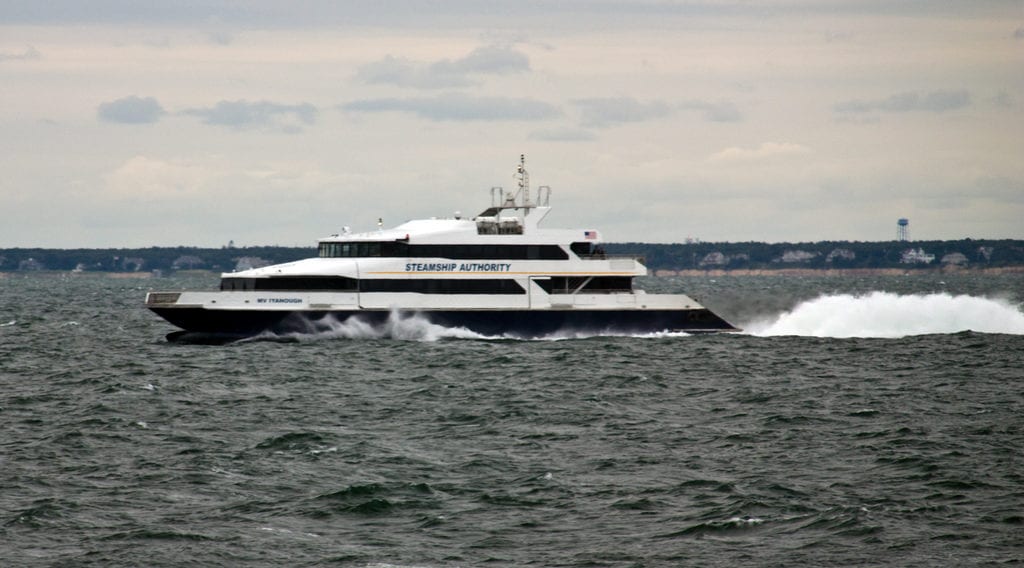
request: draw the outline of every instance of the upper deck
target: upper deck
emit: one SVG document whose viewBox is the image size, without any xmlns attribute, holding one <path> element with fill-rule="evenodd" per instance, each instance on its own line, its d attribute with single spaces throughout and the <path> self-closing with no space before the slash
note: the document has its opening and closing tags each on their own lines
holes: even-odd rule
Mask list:
<svg viewBox="0 0 1024 568">
<path fill-rule="evenodd" d="M 525 168 L 525 159 L 523 155 L 515 175 L 518 187 L 516 191 L 507 193 L 500 187 L 491 187 L 491 205 L 474 218 L 467 219 L 458 214 L 451 218 L 438 218 L 411 220 L 389 229 L 384 229 L 382 220 L 378 220 L 378 230 L 353 234 L 347 227 L 342 232 L 319 240 L 322 254 L 326 249 L 328 256 L 366 256 L 352 253 L 336 254 L 340 250 L 363 250 L 370 256 L 379 256 L 378 249 L 382 251 L 402 249 L 402 246 L 392 246 L 388 243 L 404 243 L 411 246 L 428 244 L 461 246 L 466 245 L 500 246 L 513 245 L 559 245 L 579 251 L 583 254 L 591 254 L 593 246 L 601 242 L 601 236 L 596 229 L 541 229 L 540 224 L 550 211 L 550 186 L 537 187 L 536 198 L 531 196 L 528 173 Z M 344 244 L 356 245 L 355 249 L 345 249 Z M 383 256 L 394 256 L 388 252 Z"/>
<path fill-rule="evenodd" d="M 596 229 L 541 229 L 540 224 L 550 211 L 550 188 L 542 185 L 532 197 L 523 156 L 515 174 L 518 189 L 507 193 L 500 187 L 491 187 L 491 206 L 470 220 L 457 213 L 454 217 L 412 220 L 386 230 L 381 219 L 376 231 L 353 233 L 347 227 L 340 233 L 319 240 L 318 258 L 246 271 L 245 276 L 256 277 L 307 274 L 357 276 L 366 273 L 395 275 L 419 272 L 408 267 L 418 267 L 423 262 L 473 261 L 496 262 L 527 261 L 521 264 L 503 264 L 508 276 L 597 274 L 607 276 L 634 276 L 646 273 L 642 258 L 635 257 L 611 258 L 603 252 L 601 234 Z M 467 272 L 461 263 L 451 265 L 461 268 L 451 274 Z"/>
</svg>

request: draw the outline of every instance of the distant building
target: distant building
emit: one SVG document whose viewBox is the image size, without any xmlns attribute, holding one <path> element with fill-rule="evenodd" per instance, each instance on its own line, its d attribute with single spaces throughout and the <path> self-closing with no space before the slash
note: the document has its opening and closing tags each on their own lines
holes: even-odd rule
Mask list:
<svg viewBox="0 0 1024 568">
<path fill-rule="evenodd" d="M 38 261 L 33 258 L 29 258 L 29 259 L 21 261 L 18 269 L 24 271 L 36 271 L 45 270 L 45 265 Z"/>
<path fill-rule="evenodd" d="M 786 250 L 781 257 L 773 259 L 773 262 L 780 263 L 805 263 L 810 261 L 819 256 L 820 253 L 800 250 Z"/>
<path fill-rule="evenodd" d="M 140 271 L 143 267 L 145 263 L 145 259 L 138 257 L 125 257 L 121 263 L 121 268 L 125 271 L 136 272 Z"/>
<path fill-rule="evenodd" d="M 856 254 L 848 249 L 838 248 L 831 251 L 826 257 L 826 262 L 832 262 L 836 260 L 850 261 L 855 260 Z"/>
<path fill-rule="evenodd" d="M 199 268 L 205 265 L 205 261 L 197 256 L 191 255 L 184 255 L 177 258 L 172 264 L 172 268 L 175 270 L 190 270 Z"/>
<path fill-rule="evenodd" d="M 728 264 L 728 257 L 720 252 L 717 251 L 706 254 L 699 263 L 700 267 L 709 266 L 724 266 Z"/>
<path fill-rule="evenodd" d="M 926 253 L 921 247 L 916 249 L 908 249 L 903 252 L 901 256 L 900 262 L 904 264 L 929 264 L 934 261 L 936 255 Z"/>
<path fill-rule="evenodd" d="M 966 266 L 969 262 L 968 258 L 963 254 L 959 252 L 945 254 L 941 259 L 941 263 L 944 265 L 961 266 Z"/>
</svg>

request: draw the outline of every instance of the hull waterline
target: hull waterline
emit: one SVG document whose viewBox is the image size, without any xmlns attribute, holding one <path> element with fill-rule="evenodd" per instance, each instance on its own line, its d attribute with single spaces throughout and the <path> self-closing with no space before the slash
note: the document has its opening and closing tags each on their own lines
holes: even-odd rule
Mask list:
<svg viewBox="0 0 1024 568">
<path fill-rule="evenodd" d="M 191 308 L 151 308 L 155 313 L 184 330 L 189 336 L 176 332 L 167 338 L 174 340 L 190 339 L 209 340 L 201 342 L 223 342 L 263 335 L 277 338 L 328 331 L 353 320 L 371 326 L 383 326 L 390 320 L 416 317 L 432 324 L 452 329 L 461 328 L 488 337 L 534 338 L 564 334 L 642 334 L 664 332 L 704 333 L 739 331 L 708 309 L 680 310 L 419 310 L 412 311 L 398 310 L 291 311 L 212 310 L 195 307 Z"/>
</svg>

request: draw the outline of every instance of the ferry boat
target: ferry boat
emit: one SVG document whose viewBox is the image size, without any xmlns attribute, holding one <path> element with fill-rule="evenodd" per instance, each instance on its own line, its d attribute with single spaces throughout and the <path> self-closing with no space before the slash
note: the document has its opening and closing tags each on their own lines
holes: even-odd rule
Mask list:
<svg viewBox="0 0 1024 568">
<path fill-rule="evenodd" d="M 354 318 L 372 326 L 412 313 L 440 326 L 466 329 L 487 336 L 532 338 L 560 334 L 622 334 L 668 332 L 717 332 L 738 330 L 692 298 L 681 294 L 648 294 L 634 287 L 634 279 L 648 272 L 640 257 L 606 255 L 597 229 L 547 229 L 539 226 L 550 210 L 550 186 L 539 186 L 533 198 L 523 155 L 515 172 L 516 191 L 491 188 L 491 206 L 475 217 L 413 220 L 387 230 L 379 220 L 377 230 L 355 234 L 346 227 L 342 232 L 319 240 L 316 258 L 222 274 L 219 291 L 148 292 L 145 306 L 184 331 L 170 334 L 168 339 L 213 338 L 225 339 L 315 332 Z"/>
</svg>

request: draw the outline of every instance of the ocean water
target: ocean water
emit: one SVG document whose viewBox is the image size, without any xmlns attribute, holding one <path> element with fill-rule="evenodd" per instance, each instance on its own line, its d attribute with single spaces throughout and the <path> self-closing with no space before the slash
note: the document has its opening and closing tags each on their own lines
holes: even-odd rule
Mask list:
<svg viewBox="0 0 1024 568">
<path fill-rule="evenodd" d="M 380 329 L 346 325 L 322 334 L 212 346 L 169 344 L 163 336 L 174 329 L 141 307 L 147 288 L 215 287 L 215 278 L 198 276 L 147 281 L 73 277 L 0 279 L 0 560 L 6 566 L 618 566 L 778 566 L 805 565 L 931 566 L 998 565 L 1024 563 L 1024 274 L 997 276 L 647 278 L 647 290 L 689 292 L 747 331 L 739 335 L 553 338 L 533 341 L 485 338 L 403 317 Z"/>
</svg>

